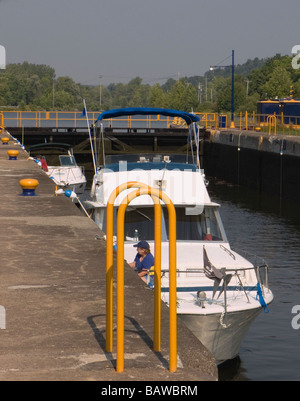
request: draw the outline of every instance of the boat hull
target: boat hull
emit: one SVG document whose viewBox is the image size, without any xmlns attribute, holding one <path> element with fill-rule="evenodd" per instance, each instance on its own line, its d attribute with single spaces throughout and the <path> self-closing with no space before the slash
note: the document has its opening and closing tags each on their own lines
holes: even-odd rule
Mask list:
<svg viewBox="0 0 300 401">
<path fill-rule="evenodd" d="M 49 167 L 48 173 L 47 173 L 50 178 L 54 181 L 56 185 L 66 190 L 70 190 L 74 192 L 78 195 L 82 195 L 85 191 L 87 179 L 83 173 L 82 168 L 78 166 L 72 167 Z"/>
<path fill-rule="evenodd" d="M 69 185 L 63 187 L 65 191 L 66 190 L 71 190 L 77 194 L 77 195 L 81 195 L 85 193 L 84 192 L 86 187 L 86 182 L 82 182 L 82 183 L 73 184 L 69 184 Z"/>
<path fill-rule="evenodd" d="M 214 356 L 218 364 L 234 358 L 238 355 L 241 344 L 250 326 L 254 320 L 260 313 L 264 309 L 261 307 L 253 309 L 231 312 L 222 317 L 220 313 L 208 315 L 190 314 L 178 314 L 179 317 L 201 342 Z"/>
</svg>

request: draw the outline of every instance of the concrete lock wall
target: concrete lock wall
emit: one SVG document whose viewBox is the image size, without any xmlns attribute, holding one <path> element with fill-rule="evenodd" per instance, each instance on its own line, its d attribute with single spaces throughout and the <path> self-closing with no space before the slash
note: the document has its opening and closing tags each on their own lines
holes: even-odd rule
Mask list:
<svg viewBox="0 0 300 401">
<path fill-rule="evenodd" d="M 290 200 L 294 201 L 298 201 L 300 197 L 299 181 L 300 163 L 300 137 L 283 135 L 271 136 L 267 134 L 246 131 L 212 131 L 208 140 L 205 141 L 204 146 L 203 165 L 206 175 L 217 177 L 238 185 L 254 188 L 265 194 L 270 194 Z"/>
</svg>

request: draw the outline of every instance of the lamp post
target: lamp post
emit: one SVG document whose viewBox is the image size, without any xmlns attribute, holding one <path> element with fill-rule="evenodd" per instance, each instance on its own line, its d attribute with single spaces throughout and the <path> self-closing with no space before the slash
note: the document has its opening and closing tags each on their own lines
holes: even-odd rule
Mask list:
<svg viewBox="0 0 300 401">
<path fill-rule="evenodd" d="M 234 119 L 234 50 L 232 50 L 232 62 L 231 66 L 232 72 L 232 88 L 231 105 L 231 121 L 230 128 L 235 128 Z M 223 66 L 219 65 L 215 66 L 210 66 L 210 70 L 212 71 L 216 68 L 223 68 L 230 67 L 230 65 Z"/>
<path fill-rule="evenodd" d="M 100 79 L 99 86 L 99 98 L 100 110 L 101 112 L 102 104 L 102 77 L 104 76 L 100 75 L 99 76 L 99 81 Z"/>
<path fill-rule="evenodd" d="M 53 88 L 52 93 L 52 108 L 54 111 L 55 103 L 55 79 L 53 76 L 53 86 L 52 90 Z"/>
</svg>

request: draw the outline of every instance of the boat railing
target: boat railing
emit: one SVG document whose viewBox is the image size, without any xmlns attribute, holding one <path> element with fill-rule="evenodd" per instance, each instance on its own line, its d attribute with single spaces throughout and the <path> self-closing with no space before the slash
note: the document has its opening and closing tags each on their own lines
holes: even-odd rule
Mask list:
<svg viewBox="0 0 300 401">
<path fill-rule="evenodd" d="M 222 278 L 223 284 L 221 281 L 219 286 L 223 285 L 219 293 L 218 298 L 223 292 L 223 299 L 222 303 L 224 310 L 221 315 L 220 319 L 220 323 L 223 328 L 227 328 L 230 327 L 230 323 L 228 326 L 227 315 L 227 310 L 228 304 L 227 300 L 228 292 L 229 291 L 228 286 L 232 276 L 236 276 L 237 280 L 237 285 L 239 282 L 240 289 L 244 294 L 246 298 L 248 303 L 250 304 L 249 291 L 257 291 L 256 299 L 258 296 L 261 304 L 264 308 L 266 313 L 268 312 L 268 308 L 264 301 L 265 291 L 269 292 L 268 281 L 268 266 L 265 262 L 264 264 L 260 265 L 253 266 L 248 268 L 222 268 L 223 280 Z M 257 281 L 256 285 L 246 286 L 243 282 L 241 278 L 241 273 L 247 271 L 252 271 L 256 274 Z M 177 274 L 180 273 L 202 273 L 205 277 L 205 270 L 200 268 L 201 269 L 176 270 Z M 200 307 L 203 303 L 203 300 L 207 299 L 205 292 L 197 290 L 197 301 Z M 166 274 L 169 271 L 162 269 L 161 271 L 162 275 Z M 216 302 L 213 296 L 210 302 Z M 260 274 L 262 269 L 264 270 L 264 275 Z M 232 287 L 230 290 L 232 291 Z"/>
<path fill-rule="evenodd" d="M 263 285 L 263 288 L 269 289 L 268 280 L 268 265 L 265 263 L 260 265 L 256 265 L 247 268 L 243 267 L 237 268 L 221 268 L 224 275 L 228 274 L 232 274 L 237 276 L 240 282 L 241 273 L 247 271 L 252 271 L 256 274 L 257 280 L 259 284 Z M 188 269 L 177 269 L 176 271 L 177 275 L 182 274 L 201 274 L 205 277 L 205 272 L 204 268 L 195 269 L 191 268 L 192 269 L 186 268 Z M 168 274 L 168 269 L 161 269 L 162 277 Z"/>
<path fill-rule="evenodd" d="M 249 260 L 253 265 L 255 267 L 256 273 L 257 278 L 259 283 L 264 285 L 264 287 L 269 288 L 268 275 L 268 265 L 264 258 L 262 258 L 262 257 L 247 251 L 239 249 L 236 249 L 237 253 Z"/>
<path fill-rule="evenodd" d="M 212 303 L 219 302 L 218 298 L 223 292 L 223 299 L 220 304 L 224 307 L 224 309 L 220 317 L 220 323 L 223 328 L 229 328 L 230 326 L 227 320 L 227 314 L 228 300 L 227 302 L 229 288 L 228 287 L 232 277 L 235 276 L 237 280 L 234 288 L 239 289 L 244 293 L 248 303 L 250 304 L 249 291 L 257 291 L 256 299 L 258 297 L 267 314 L 268 308 L 264 301 L 265 291 L 269 291 L 268 282 L 268 265 L 265 263 L 263 264 L 245 268 L 222 268 L 223 279 L 218 283 L 221 287 L 217 299 L 214 299 L 215 292 L 210 300 L 208 301 Z M 245 273 L 245 271 L 253 271 L 255 274 L 257 279 L 257 283 L 252 285 L 246 285 L 246 282 L 242 280 L 242 272 Z M 205 277 L 205 272 L 204 268 L 194 269 L 190 268 L 185 270 L 177 269 L 175 273 L 180 274 L 201 273 Z M 203 305 L 203 301 L 207 300 L 205 291 L 197 290 L 197 301 L 200 307 Z M 164 275 L 168 273 L 168 270 L 161 269 L 161 274 Z M 264 274 L 260 273 L 263 269 Z M 232 287 L 230 287 L 230 291 L 232 291 Z"/>
</svg>

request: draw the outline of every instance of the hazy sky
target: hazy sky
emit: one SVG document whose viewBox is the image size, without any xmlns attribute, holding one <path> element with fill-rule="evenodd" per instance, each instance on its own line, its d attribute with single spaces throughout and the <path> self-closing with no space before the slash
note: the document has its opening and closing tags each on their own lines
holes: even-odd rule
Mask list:
<svg viewBox="0 0 300 401">
<path fill-rule="evenodd" d="M 111 82 L 127 82 L 138 75 L 147 83 L 163 82 L 165 78 L 181 76 L 203 75 L 210 65 L 216 65 L 229 56 L 224 64 L 231 64 L 231 50 L 235 49 L 235 62 L 239 64 L 256 57 L 271 57 L 278 53 L 291 55 L 291 50 L 294 45 L 300 45 L 300 0 L 127 0 L 0 0 L 0 44 L 6 48 L 6 63 L 21 63 L 25 61 L 37 64 L 45 64 L 55 68 L 57 77 L 69 75 L 77 82 L 95 85 L 99 84 L 99 75 L 103 76 L 102 83 L 106 85 Z"/>
</svg>

